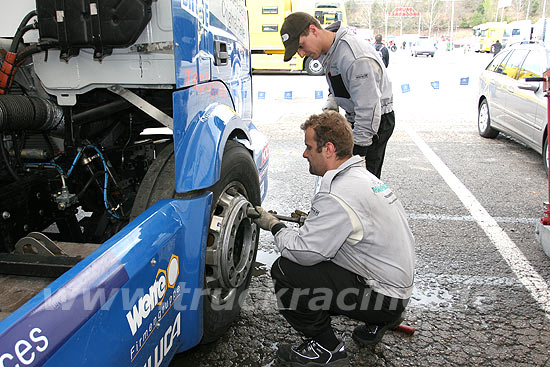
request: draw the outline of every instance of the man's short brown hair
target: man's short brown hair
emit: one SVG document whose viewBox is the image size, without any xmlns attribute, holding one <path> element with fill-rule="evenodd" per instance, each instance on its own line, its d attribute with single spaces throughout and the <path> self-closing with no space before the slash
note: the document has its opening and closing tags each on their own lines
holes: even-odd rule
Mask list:
<svg viewBox="0 0 550 367">
<path fill-rule="evenodd" d="M 310 126 L 315 132 L 315 140 L 317 143 L 319 153 L 327 142 L 331 142 L 335 148 L 337 158 L 346 158 L 352 156 L 353 146 L 353 134 L 349 123 L 340 113 L 333 111 L 327 111 L 320 114 L 311 115 L 305 122 L 301 124 L 301 130 L 306 131 Z"/>
</svg>

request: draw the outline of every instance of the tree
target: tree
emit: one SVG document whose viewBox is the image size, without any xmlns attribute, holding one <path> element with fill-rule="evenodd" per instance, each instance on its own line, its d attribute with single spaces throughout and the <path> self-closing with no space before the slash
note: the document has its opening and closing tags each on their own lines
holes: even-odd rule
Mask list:
<svg viewBox="0 0 550 367">
<path fill-rule="evenodd" d="M 428 37 L 431 37 L 433 27 L 440 14 L 440 9 L 441 1 L 439 0 L 429 0 L 429 7 L 430 5 L 429 16 Z"/>
</svg>

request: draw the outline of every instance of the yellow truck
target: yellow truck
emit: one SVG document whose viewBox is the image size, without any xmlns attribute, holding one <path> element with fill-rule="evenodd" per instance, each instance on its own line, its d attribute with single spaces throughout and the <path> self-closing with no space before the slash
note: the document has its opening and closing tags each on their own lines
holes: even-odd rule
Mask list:
<svg viewBox="0 0 550 367">
<path fill-rule="evenodd" d="M 492 52 L 492 45 L 498 40 L 502 43 L 504 34 L 506 27 L 506 22 L 487 22 L 479 25 L 479 34 L 480 32 L 479 41 L 479 52 Z"/>
<path fill-rule="evenodd" d="M 316 18 L 324 28 L 335 21 L 342 21 L 343 25 L 347 23 L 343 0 L 327 1 L 323 2 L 312 0 L 258 0 L 254 1 L 246 1 L 249 15 L 249 22 L 252 70 L 261 70 L 307 71 L 309 75 L 320 75 L 324 73 L 321 63 L 310 58 L 301 58 L 297 54 L 288 62 L 283 62 L 284 48 L 279 31 L 286 16 L 293 12 L 302 11 L 310 14 Z"/>
</svg>

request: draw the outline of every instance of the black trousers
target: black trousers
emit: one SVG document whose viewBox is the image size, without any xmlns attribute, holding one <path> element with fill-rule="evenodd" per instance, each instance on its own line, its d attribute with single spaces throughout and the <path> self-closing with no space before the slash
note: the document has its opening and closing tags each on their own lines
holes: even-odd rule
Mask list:
<svg viewBox="0 0 550 367">
<path fill-rule="evenodd" d="M 279 310 L 292 327 L 309 338 L 313 338 L 331 329 L 331 315 L 344 315 L 356 320 L 373 325 L 384 325 L 396 321 L 403 312 L 408 301 L 385 296 L 374 291 L 364 284 L 363 279 L 351 272 L 329 261 L 319 263 L 312 266 L 302 266 L 280 256 L 272 266 L 271 272 L 278 301 Z"/>
<path fill-rule="evenodd" d="M 366 169 L 378 178 L 381 178 L 381 172 L 386 150 L 387 143 L 393 132 L 395 125 L 395 115 L 393 111 L 382 115 L 377 135 L 374 137 L 371 145 L 367 147 L 367 152 L 365 157 Z"/>
</svg>

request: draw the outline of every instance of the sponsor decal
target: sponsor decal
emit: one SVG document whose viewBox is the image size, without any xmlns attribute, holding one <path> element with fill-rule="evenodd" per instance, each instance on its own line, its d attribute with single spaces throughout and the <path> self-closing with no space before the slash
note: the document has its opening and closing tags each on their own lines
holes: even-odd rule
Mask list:
<svg viewBox="0 0 550 367">
<path fill-rule="evenodd" d="M 192 15 L 197 18 L 200 23 L 205 27 L 209 27 L 209 1 L 205 0 L 180 0 L 181 8 L 185 10 Z"/>
<path fill-rule="evenodd" d="M 161 338 L 160 337 L 159 343 L 155 348 L 153 353 L 148 358 L 142 367 L 159 367 L 174 345 L 174 341 L 177 337 L 181 335 L 181 314 L 178 312 L 173 322 L 166 330 Z"/>
<path fill-rule="evenodd" d="M 178 256 L 172 255 L 166 269 L 158 269 L 154 282 L 145 290 L 145 294 L 139 298 L 130 310 L 126 314 L 126 318 L 132 335 L 137 338 L 130 349 L 130 357 L 133 362 L 156 329 L 160 328 L 160 322 L 166 315 L 182 292 L 179 285 L 176 285 L 179 274 L 179 261 Z M 166 296 L 169 289 L 173 289 L 170 295 Z"/>
<path fill-rule="evenodd" d="M 0 355 L 0 366 L 3 367 L 9 365 L 20 366 L 20 362 L 23 365 L 29 365 L 34 362 L 38 355 L 46 351 L 49 345 L 49 341 L 47 337 L 42 334 L 42 329 L 35 327 L 29 331 L 28 335 L 26 338 L 18 340 L 12 347 L 10 351 Z"/>
</svg>

